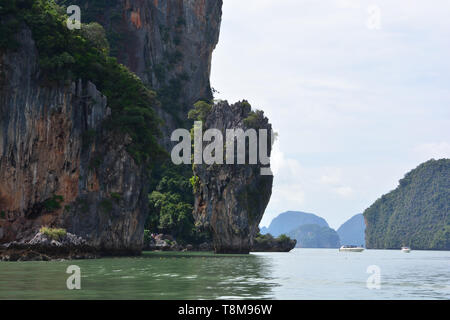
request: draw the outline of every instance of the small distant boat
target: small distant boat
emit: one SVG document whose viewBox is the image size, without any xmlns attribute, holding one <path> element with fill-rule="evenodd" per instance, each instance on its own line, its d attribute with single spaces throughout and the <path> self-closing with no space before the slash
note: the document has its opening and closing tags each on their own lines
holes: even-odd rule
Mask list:
<svg viewBox="0 0 450 320">
<path fill-rule="evenodd" d="M 345 246 L 340 246 L 342 247 L 338 250 L 341 252 L 360 252 L 364 251 L 364 248 L 362 247 L 351 245 L 343 245 Z"/>
<path fill-rule="evenodd" d="M 405 253 L 410 253 L 411 251 L 412 250 L 408 247 L 403 247 L 402 246 L 401 251 Z"/>
</svg>

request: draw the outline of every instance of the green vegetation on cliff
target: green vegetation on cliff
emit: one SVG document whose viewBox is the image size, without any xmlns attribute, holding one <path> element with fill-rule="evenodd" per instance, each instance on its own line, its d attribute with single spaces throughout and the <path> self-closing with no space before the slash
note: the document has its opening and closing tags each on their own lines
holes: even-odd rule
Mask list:
<svg viewBox="0 0 450 320">
<path fill-rule="evenodd" d="M 39 63 L 43 73 L 42 81 L 49 83 L 80 79 L 93 82 L 96 86 L 108 99 L 108 105 L 112 111 L 111 119 L 107 122 L 107 128 L 127 134 L 132 138 L 132 142 L 128 147 L 129 153 L 139 162 L 150 162 L 162 154 L 162 150 L 158 144 L 156 138 L 160 133 L 159 128 L 160 122 L 153 108 L 159 104 L 155 92 L 148 89 L 139 78 L 118 62 L 115 58 L 108 56 L 109 46 L 104 32 L 99 24 L 82 25 L 81 30 L 69 30 L 67 27 L 65 11 L 52 0 L 3 0 L 0 9 L 0 15 L 2 19 L 0 26 L 0 49 L 15 49 L 17 44 L 13 39 L 24 23 L 31 31 L 39 53 Z"/>
<path fill-rule="evenodd" d="M 40 233 L 41 233 L 54 240 L 58 240 L 63 237 L 66 236 L 67 232 L 65 229 L 59 228 L 55 228 L 43 227 L 39 229 Z"/>
<path fill-rule="evenodd" d="M 188 114 L 188 118 L 195 121 L 200 121 L 205 122 L 207 117 L 210 112 L 212 108 L 211 104 L 205 101 L 198 101 L 198 102 L 194 104 L 194 108 L 190 110 Z"/>
<path fill-rule="evenodd" d="M 406 245 L 414 249 L 450 250 L 450 159 L 443 159 L 439 160 L 431 160 L 422 164 L 404 176 L 395 190 L 383 196 L 363 213 L 367 224 L 366 233 L 366 248 L 389 249 L 396 249 Z"/>
<path fill-rule="evenodd" d="M 146 224 L 146 229 L 154 233 L 162 233 L 171 235 L 181 244 L 185 243 L 198 244 L 209 240 L 210 236 L 209 232 L 203 232 L 196 228 L 194 218 L 192 214 L 194 202 L 193 187 L 189 179 L 192 175 L 192 171 L 190 165 L 176 166 L 170 163 L 166 163 L 155 168 L 151 190 L 155 190 L 149 196 L 149 206 L 150 212 Z"/>
</svg>

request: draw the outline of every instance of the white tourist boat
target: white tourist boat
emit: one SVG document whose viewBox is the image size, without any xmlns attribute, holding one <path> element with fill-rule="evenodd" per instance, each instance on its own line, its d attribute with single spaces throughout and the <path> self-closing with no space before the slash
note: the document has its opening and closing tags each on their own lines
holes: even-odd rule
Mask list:
<svg viewBox="0 0 450 320">
<path fill-rule="evenodd" d="M 343 245 L 345 246 L 341 246 L 339 250 L 341 252 L 360 252 L 364 251 L 364 248 L 359 246 L 349 245 Z"/>
<path fill-rule="evenodd" d="M 402 252 L 409 253 L 411 252 L 411 249 L 408 247 L 402 247 L 401 250 Z"/>
</svg>

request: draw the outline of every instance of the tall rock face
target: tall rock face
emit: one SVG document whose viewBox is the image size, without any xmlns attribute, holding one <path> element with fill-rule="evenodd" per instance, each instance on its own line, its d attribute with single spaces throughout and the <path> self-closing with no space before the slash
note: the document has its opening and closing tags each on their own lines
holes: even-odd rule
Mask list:
<svg viewBox="0 0 450 320">
<path fill-rule="evenodd" d="M 142 245 L 143 224 L 145 217 L 146 196 L 143 170 L 126 151 L 127 137 L 115 137 L 103 130 L 102 123 L 110 114 L 106 99 L 92 83 L 81 81 L 47 85 L 39 80 L 40 71 L 37 50 L 29 29 L 25 28 L 18 34 L 19 50 L 0 52 L 0 242 L 30 240 L 41 226 L 64 226 L 70 232 L 83 237 L 92 245 L 106 253 L 139 253 Z"/>
<path fill-rule="evenodd" d="M 18 35 L 19 51 L 6 50 L 0 51 L 0 243 L 30 240 L 41 226 L 60 227 L 87 240 L 89 244 L 108 254 L 138 254 L 142 248 L 144 223 L 148 210 L 147 170 L 126 151 L 132 142 L 128 135 L 114 134 L 103 125 L 111 113 L 107 100 L 92 82 L 86 81 L 70 81 L 63 84 L 43 83 L 40 76 L 39 57 L 31 32 L 26 28 Z M 97 21 L 106 28 L 112 54 L 151 87 L 158 90 L 161 106 L 158 112 L 165 122 L 161 143 L 170 148 L 170 134 L 186 117 L 187 111 L 196 100 L 211 96 L 209 78 L 212 52 L 218 40 L 221 18 L 221 0 L 169 0 L 165 1 L 131 0 L 116 0 L 106 1 L 88 0 L 56 1 L 61 5 L 78 4 L 81 8 L 82 22 Z"/>
<path fill-rule="evenodd" d="M 384 195 L 364 212 L 366 227 L 365 236 L 367 249 L 398 249 L 403 246 L 408 246 L 413 249 L 432 250 L 450 250 L 450 159 L 427 161 L 405 175 L 396 189 Z"/>
<path fill-rule="evenodd" d="M 212 98 L 209 78 L 210 74 L 212 54 L 219 37 L 222 9 L 222 0 L 118 0 L 108 1 L 107 5 L 95 0 L 65 0 L 59 2 L 69 5 L 74 4 L 80 6 L 82 14 L 82 22 L 89 22 L 94 21 L 101 24 L 107 32 L 112 54 L 117 57 L 119 62 L 125 65 L 151 87 L 159 91 L 162 104 L 162 108 L 159 113 L 166 123 L 162 141 L 168 148 L 170 144 L 170 133 L 186 119 L 187 112 L 197 100 Z"/>
<path fill-rule="evenodd" d="M 195 184 L 194 188 L 195 194 L 195 204 L 194 215 L 198 224 L 212 231 L 215 253 L 248 253 L 253 245 L 253 239 L 259 230 L 258 226 L 270 198 L 272 190 L 273 176 L 269 175 L 261 175 L 261 164 L 214 164 L 210 165 L 204 164 L 194 164 Z M 217 128 L 225 139 L 227 129 L 266 129 L 270 133 L 272 129 L 271 125 L 261 112 L 252 112 L 249 104 L 245 101 L 230 105 L 226 102 L 220 102 L 214 105 L 206 117 L 204 124 L 204 130 Z M 270 157 L 271 144 L 268 143 L 268 154 Z M 249 147 L 247 142 L 247 152 Z M 236 147 L 234 151 L 236 157 Z"/>
</svg>

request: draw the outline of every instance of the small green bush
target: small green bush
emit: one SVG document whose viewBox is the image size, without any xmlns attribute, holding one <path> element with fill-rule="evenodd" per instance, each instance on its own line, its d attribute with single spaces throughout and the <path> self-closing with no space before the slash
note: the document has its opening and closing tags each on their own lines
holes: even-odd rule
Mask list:
<svg viewBox="0 0 450 320">
<path fill-rule="evenodd" d="M 198 102 L 194 104 L 194 108 L 193 109 L 189 111 L 188 116 L 189 119 L 199 121 L 205 122 L 208 115 L 212 108 L 212 105 L 205 101 L 198 101 Z"/>
<path fill-rule="evenodd" d="M 40 232 L 41 233 L 54 240 L 59 240 L 63 237 L 66 236 L 67 232 L 66 230 L 61 228 L 57 228 L 41 227 Z"/>
<path fill-rule="evenodd" d="M 197 192 L 198 188 L 200 185 L 200 181 L 199 177 L 194 175 L 194 176 L 191 177 L 190 180 L 189 180 L 192 186 L 192 188 L 195 194 Z"/>
<path fill-rule="evenodd" d="M 243 120 L 244 124 L 249 128 L 259 129 L 260 124 L 262 120 L 263 118 L 264 120 L 264 112 L 260 110 L 255 110 L 257 111 L 250 111 L 250 112 L 247 117 Z"/>
<path fill-rule="evenodd" d="M 281 234 L 278 238 L 279 241 L 282 242 L 289 242 L 291 240 L 287 235 L 283 234 Z"/>
<path fill-rule="evenodd" d="M 88 40 L 91 45 L 108 55 L 110 50 L 108 41 L 106 37 L 106 33 L 102 26 L 96 22 L 91 22 L 91 23 L 83 25 L 81 32 L 82 36 L 87 40 Z"/>
</svg>

